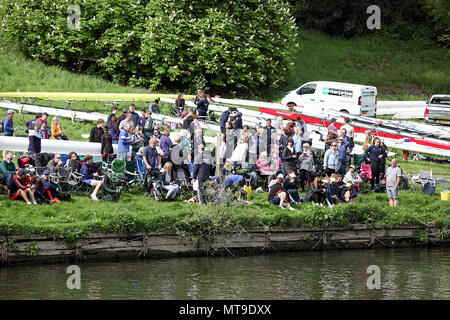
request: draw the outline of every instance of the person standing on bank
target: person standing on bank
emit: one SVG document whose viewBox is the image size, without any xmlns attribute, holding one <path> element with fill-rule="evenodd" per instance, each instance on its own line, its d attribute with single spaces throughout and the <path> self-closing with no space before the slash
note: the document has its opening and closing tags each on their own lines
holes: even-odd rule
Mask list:
<svg viewBox="0 0 450 320">
<path fill-rule="evenodd" d="M 389 199 L 390 206 L 398 206 L 398 194 L 399 184 L 402 176 L 402 172 L 401 167 L 397 166 L 398 160 L 394 158 L 393 160 L 392 158 L 392 165 L 387 169 L 386 176 L 386 189 Z"/>
<path fill-rule="evenodd" d="M 104 124 L 104 120 L 100 118 L 101 119 L 98 119 L 96 127 L 94 127 L 92 128 L 90 133 L 89 142 L 92 142 L 101 143 L 101 136 L 102 136 L 104 132 L 103 128 Z"/>
<path fill-rule="evenodd" d="M 381 141 L 379 138 L 375 138 L 373 144 L 366 149 L 365 156 L 366 160 L 370 163 L 372 176 L 371 181 L 371 187 L 373 191 L 375 183 L 379 185 L 380 178 L 380 174 L 384 171 L 383 164 L 383 158 L 386 158 L 386 154 L 385 150 L 381 146 Z"/>
<path fill-rule="evenodd" d="M 203 183 L 209 179 L 211 168 L 211 159 L 209 155 L 205 153 L 205 145 L 199 145 L 198 148 L 199 153 L 195 156 L 194 160 L 194 164 L 193 181 L 198 180 L 198 198 L 199 204 L 204 204 L 205 202 L 204 196 Z"/>
</svg>

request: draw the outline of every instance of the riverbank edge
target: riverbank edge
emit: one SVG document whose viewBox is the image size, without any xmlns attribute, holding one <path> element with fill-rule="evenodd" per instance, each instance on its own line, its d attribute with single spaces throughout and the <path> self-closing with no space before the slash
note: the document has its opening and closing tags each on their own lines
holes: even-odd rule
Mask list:
<svg viewBox="0 0 450 320">
<path fill-rule="evenodd" d="M 238 233 L 228 233 L 209 239 L 199 236 L 181 237 L 177 234 L 166 232 L 146 232 L 129 234 L 109 233 L 111 234 L 94 233 L 75 241 L 60 240 L 50 236 L 0 236 L 0 258 L 2 266 L 26 264 L 59 263 L 83 261 L 109 261 L 123 259 L 161 258 L 195 256 L 230 256 L 292 251 L 313 250 L 371 249 L 378 248 L 395 248 L 436 246 L 443 247 L 450 246 L 450 230 L 446 228 L 440 228 L 433 223 L 426 226 L 409 225 L 397 226 L 375 226 L 359 224 L 341 228 L 332 227 L 328 228 L 274 228 L 270 230 L 254 230 Z"/>
</svg>

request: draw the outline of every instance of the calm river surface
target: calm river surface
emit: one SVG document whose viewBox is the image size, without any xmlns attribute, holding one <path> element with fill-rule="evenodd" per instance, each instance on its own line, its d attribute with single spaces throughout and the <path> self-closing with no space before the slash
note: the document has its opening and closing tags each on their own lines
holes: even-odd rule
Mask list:
<svg viewBox="0 0 450 320">
<path fill-rule="evenodd" d="M 81 274 L 81 290 L 69 290 L 66 283 L 69 276 L 66 272 L 68 264 L 8 267 L 0 270 L 0 299 L 450 299 L 450 249 L 404 249 L 300 252 L 275 254 L 260 256 L 232 257 L 201 257 L 91 263 L 79 263 Z M 371 265 L 378 265 L 381 271 L 381 289 L 367 289 L 366 284 L 369 274 L 366 269 Z"/>
</svg>

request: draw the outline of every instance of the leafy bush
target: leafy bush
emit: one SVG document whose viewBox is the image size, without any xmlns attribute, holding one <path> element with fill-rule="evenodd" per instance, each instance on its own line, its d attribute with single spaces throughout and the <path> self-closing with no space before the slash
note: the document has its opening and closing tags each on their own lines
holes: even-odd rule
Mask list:
<svg viewBox="0 0 450 320">
<path fill-rule="evenodd" d="M 291 60 L 292 39 L 296 38 L 296 28 L 287 3 L 282 0 L 255 0 L 224 2 L 205 0 L 182 1 L 168 0 L 28 0 L 4 0 L 0 6 L 3 28 L 9 39 L 15 42 L 26 55 L 51 63 L 59 64 L 74 71 L 95 74 L 122 84 L 138 86 L 148 86 L 152 89 L 170 88 L 175 89 L 190 89 L 199 85 L 217 89 L 226 87 L 230 90 L 253 90 L 264 87 L 281 85 Z M 67 10 L 69 5 L 78 5 L 81 12 L 80 29 L 68 29 L 68 17 L 74 13 Z"/>
</svg>

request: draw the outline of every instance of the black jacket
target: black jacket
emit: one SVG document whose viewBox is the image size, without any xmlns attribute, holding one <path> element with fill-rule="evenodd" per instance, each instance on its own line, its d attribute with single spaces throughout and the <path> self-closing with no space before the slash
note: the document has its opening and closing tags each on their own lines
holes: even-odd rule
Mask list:
<svg viewBox="0 0 450 320">
<path fill-rule="evenodd" d="M 103 128 L 95 126 L 95 127 L 92 128 L 90 133 L 89 142 L 92 142 L 101 143 L 101 138 L 104 132 Z"/>
<path fill-rule="evenodd" d="M 114 153 L 112 143 L 112 135 L 109 133 L 104 133 L 101 138 L 101 154 L 112 154 Z"/>
<path fill-rule="evenodd" d="M 194 168 L 193 177 L 194 179 L 198 179 L 200 181 L 205 181 L 209 179 L 209 175 L 211 170 L 211 159 L 208 155 L 203 152 L 201 152 L 195 157 L 194 162 Z"/>
<path fill-rule="evenodd" d="M 281 191 L 286 193 L 287 195 L 287 190 L 284 188 L 282 184 L 276 183 L 275 184 L 271 186 L 269 192 L 268 197 L 268 201 L 272 200 L 277 194 L 277 192 L 281 190 Z"/>
<path fill-rule="evenodd" d="M 285 147 L 282 152 L 282 159 L 285 165 L 285 169 L 286 175 L 288 171 L 293 170 L 295 171 L 296 168 L 296 164 L 298 160 L 298 157 L 294 158 L 292 157 L 295 155 L 297 155 L 297 153 L 293 147 L 292 153 L 287 147 Z"/>
</svg>

